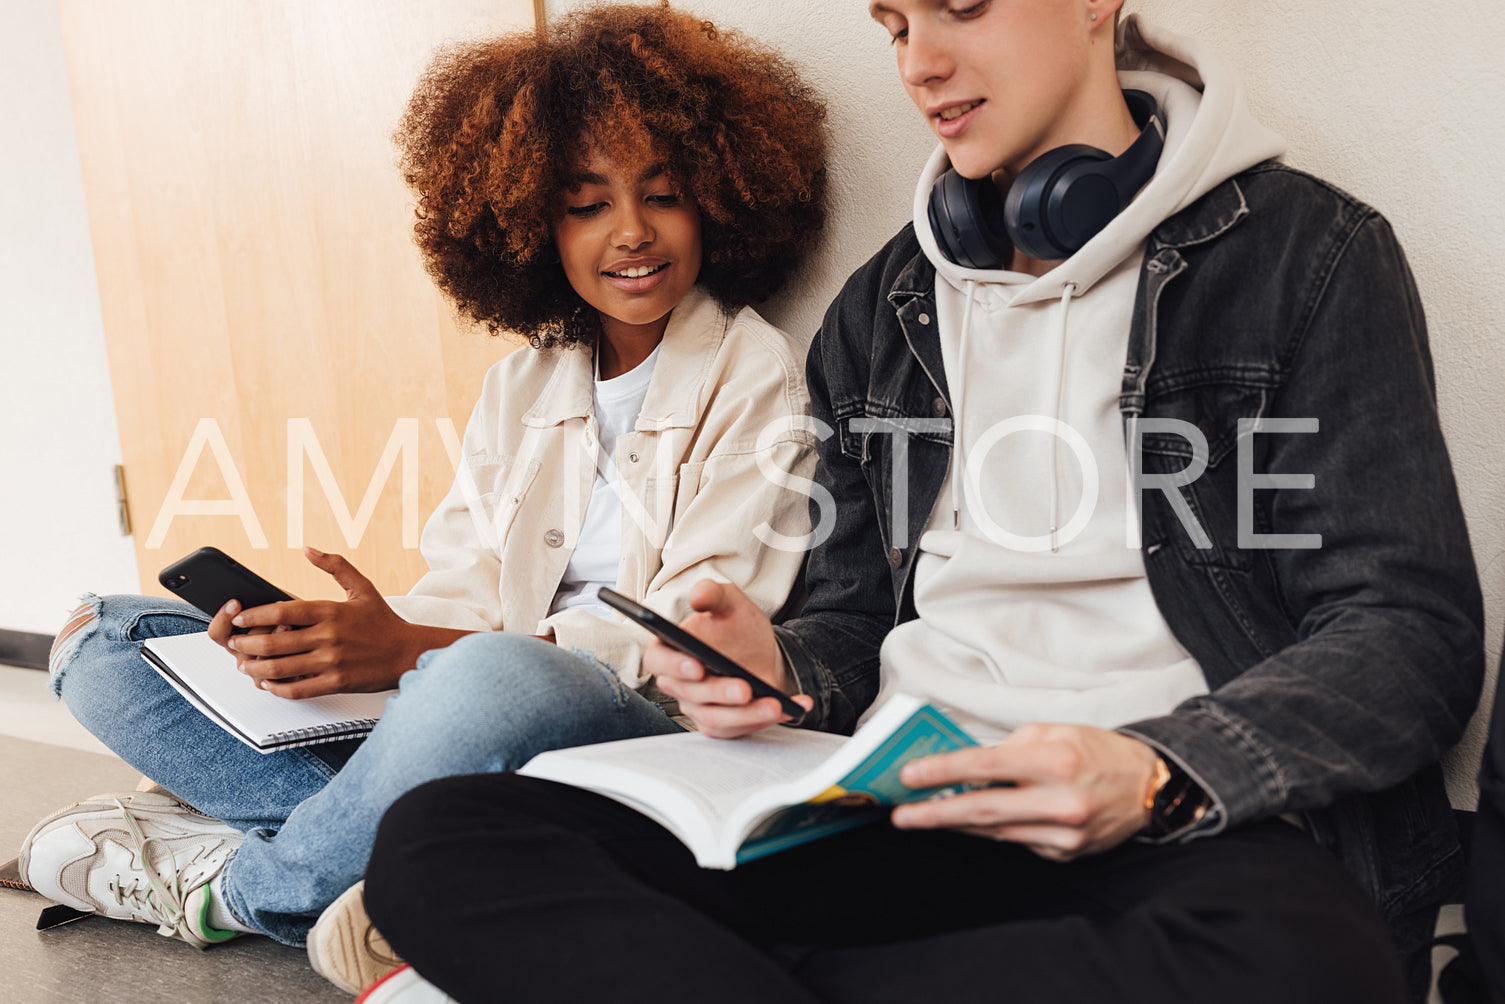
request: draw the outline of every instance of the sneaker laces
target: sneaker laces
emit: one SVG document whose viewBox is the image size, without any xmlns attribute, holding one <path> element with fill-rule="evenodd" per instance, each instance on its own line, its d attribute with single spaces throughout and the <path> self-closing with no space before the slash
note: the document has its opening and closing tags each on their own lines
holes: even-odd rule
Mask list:
<svg viewBox="0 0 1505 1004">
<path fill-rule="evenodd" d="M 145 835 L 137 819 L 118 797 L 113 801 L 120 809 L 132 835 L 146 885 L 142 886 L 140 876 L 132 876 L 128 885 L 118 873 L 108 886 L 121 906 L 128 905 L 148 919 L 159 924 L 158 933 L 170 937 L 177 937 L 195 944 L 203 943 L 203 939 L 188 926 L 186 915 L 186 899 L 191 890 L 185 889 L 176 857 L 170 845 L 158 837 Z M 148 848 L 155 843 L 160 843 L 167 856 L 168 870 L 158 869 L 150 859 Z"/>
</svg>

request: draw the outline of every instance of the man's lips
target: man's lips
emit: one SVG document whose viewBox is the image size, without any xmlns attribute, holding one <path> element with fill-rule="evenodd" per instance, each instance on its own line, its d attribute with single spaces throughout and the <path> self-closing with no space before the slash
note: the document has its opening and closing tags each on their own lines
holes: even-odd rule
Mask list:
<svg viewBox="0 0 1505 1004">
<path fill-rule="evenodd" d="M 938 135 L 945 139 L 956 135 L 965 129 L 977 112 L 984 104 L 984 100 L 978 99 L 973 101 L 950 102 L 934 105 L 929 111 L 929 116 Z"/>
</svg>

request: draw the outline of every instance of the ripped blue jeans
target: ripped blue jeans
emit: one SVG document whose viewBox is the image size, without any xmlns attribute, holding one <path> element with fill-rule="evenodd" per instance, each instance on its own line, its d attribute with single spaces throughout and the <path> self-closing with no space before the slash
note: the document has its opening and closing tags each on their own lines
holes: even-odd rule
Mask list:
<svg viewBox="0 0 1505 1004">
<path fill-rule="evenodd" d="M 87 596 L 54 643 L 51 684 L 77 720 L 126 761 L 192 806 L 245 832 L 247 838 L 223 871 L 227 906 L 241 922 L 285 944 L 301 946 L 322 909 L 363 876 L 379 821 L 390 803 L 417 785 L 443 776 L 511 771 L 542 750 L 681 730 L 675 722 L 594 659 L 524 635 L 502 632 L 469 635 L 420 657 L 369 738 L 259 754 L 211 721 L 175 692 L 137 652 L 142 639 L 205 630 L 207 617 L 181 601 L 141 596 Z"/>
</svg>

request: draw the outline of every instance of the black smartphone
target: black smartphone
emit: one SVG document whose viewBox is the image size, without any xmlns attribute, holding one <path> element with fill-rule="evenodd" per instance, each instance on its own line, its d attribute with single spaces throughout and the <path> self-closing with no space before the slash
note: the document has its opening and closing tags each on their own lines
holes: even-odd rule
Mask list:
<svg viewBox="0 0 1505 1004">
<path fill-rule="evenodd" d="M 697 659 L 713 674 L 743 679 L 750 684 L 754 698 L 772 697 L 778 700 L 783 711 L 797 724 L 804 716 L 806 711 L 787 696 L 730 658 L 650 609 L 607 587 L 603 587 L 598 591 L 602 601 L 650 631 L 671 647 Z"/>
<path fill-rule="evenodd" d="M 214 547 L 202 547 L 163 569 L 157 578 L 163 586 L 201 610 L 213 616 L 231 599 L 239 600 L 242 610 L 275 602 L 295 600 L 295 596 L 274 585 Z M 246 629 L 234 628 L 237 634 Z"/>
</svg>

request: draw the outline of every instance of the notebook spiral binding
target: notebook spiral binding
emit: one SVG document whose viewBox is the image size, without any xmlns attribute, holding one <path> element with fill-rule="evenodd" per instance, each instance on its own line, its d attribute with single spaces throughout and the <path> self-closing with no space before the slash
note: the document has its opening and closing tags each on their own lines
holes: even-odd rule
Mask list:
<svg viewBox="0 0 1505 1004">
<path fill-rule="evenodd" d="M 270 734 L 267 738 L 269 746 L 284 748 L 303 746 L 349 738 L 361 737 L 369 733 L 380 719 L 374 718 L 360 718 L 318 726 L 282 731 Z"/>
</svg>

